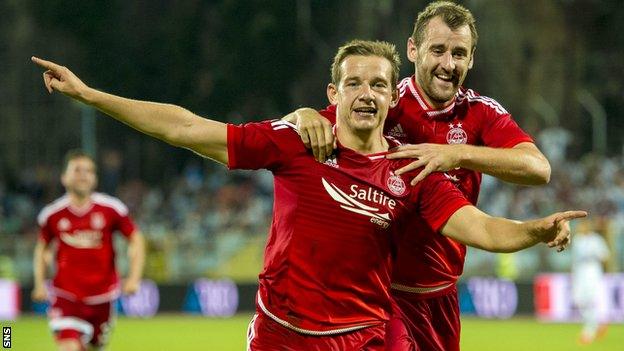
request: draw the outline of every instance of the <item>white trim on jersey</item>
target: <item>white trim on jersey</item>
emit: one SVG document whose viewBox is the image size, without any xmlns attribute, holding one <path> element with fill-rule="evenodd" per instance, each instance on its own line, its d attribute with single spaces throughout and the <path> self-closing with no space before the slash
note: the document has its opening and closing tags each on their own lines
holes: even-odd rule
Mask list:
<svg viewBox="0 0 624 351">
<path fill-rule="evenodd" d="M 303 329 L 295 326 L 286 321 L 279 318 L 273 314 L 266 308 L 261 298 L 259 293 L 257 300 L 260 308 L 265 314 L 279 324 L 284 327 L 302 334 L 317 336 L 321 336 L 332 335 L 354 331 L 366 328 L 374 325 L 374 323 L 357 326 L 336 329 L 324 331 L 318 331 Z"/>
<path fill-rule="evenodd" d="M 384 135 L 385 138 L 393 142 L 396 145 L 390 146 L 390 148 L 402 146 L 404 144 L 396 138 L 390 135 Z M 398 125 L 394 128 L 398 127 L 401 133 L 404 133 L 402 128 L 400 124 L 396 124 Z M 385 158 L 385 155 L 384 156 Z"/>
<path fill-rule="evenodd" d="M 386 157 L 386 156 L 385 152 L 384 154 L 372 156 L 368 156 L 369 160 L 375 160 L 382 159 Z"/>
<path fill-rule="evenodd" d="M 440 291 L 449 287 L 455 283 L 448 283 L 432 287 L 415 287 L 403 285 L 395 283 L 392 283 L 391 286 L 392 289 L 400 291 L 405 292 L 420 294 L 430 293 Z"/>
<path fill-rule="evenodd" d="M 86 344 L 93 337 L 94 329 L 92 325 L 86 321 L 82 319 L 74 317 L 60 317 L 58 318 L 54 318 L 49 321 L 49 326 L 52 331 L 57 332 L 64 330 L 70 329 L 78 331 L 83 334 L 81 338 L 84 344 Z"/>
<path fill-rule="evenodd" d="M 76 302 L 78 299 L 76 295 L 70 292 L 63 289 L 58 288 L 54 286 L 52 286 L 50 290 L 51 295 L 55 297 L 61 297 L 67 300 Z"/>
<path fill-rule="evenodd" d="M 296 125 L 291 123 L 287 121 L 280 120 L 276 120 L 270 123 L 273 129 L 274 130 L 278 130 L 282 129 L 291 128 L 295 130 L 296 131 L 298 131 Z"/>
<path fill-rule="evenodd" d="M 406 77 L 400 81 L 397 87 L 397 88 L 399 91 L 399 96 L 402 97 L 404 96 L 406 91 L 407 91 L 411 77 Z"/>
<path fill-rule="evenodd" d="M 438 115 L 445 114 L 449 112 L 453 109 L 455 108 L 456 101 L 453 101 L 451 104 L 444 109 L 440 110 L 432 110 L 426 111 L 427 115 L 431 117 L 437 116 Z"/>
<path fill-rule="evenodd" d="M 430 110 L 416 88 L 410 77 L 410 78 L 404 78 L 399 86 L 401 87 L 401 96 L 403 96 L 406 90 L 405 86 L 407 86 L 412 94 L 426 114 L 431 117 L 447 113 L 454 109 L 456 104 L 460 104 L 465 101 L 472 102 L 479 102 L 495 110 L 498 114 L 503 115 L 510 113 L 499 103 L 494 99 L 486 96 L 476 95 L 475 91 L 471 89 L 466 89 L 460 88 L 455 96 L 455 100 L 447 107 L 441 110 Z M 407 81 L 407 85 L 403 83 Z"/>
<path fill-rule="evenodd" d="M 450 112 L 455 107 L 456 101 L 454 100 L 450 105 L 445 108 L 441 110 L 433 110 L 430 108 L 428 106 L 418 91 L 418 90 L 412 81 L 410 76 L 408 81 L 408 85 L 411 92 L 413 96 L 414 96 L 421 107 L 429 117 L 432 117 Z"/>
<path fill-rule="evenodd" d="M 116 299 L 120 296 L 120 290 L 117 286 L 115 288 L 105 293 L 97 295 L 91 296 L 86 297 L 82 299 L 83 303 L 87 304 L 88 305 L 95 305 L 104 303 L 109 302 Z"/>
<path fill-rule="evenodd" d="M 37 221 L 40 226 L 44 226 L 51 215 L 52 215 L 69 206 L 70 202 L 69 196 L 66 194 L 46 206 L 42 209 L 37 217 Z"/>
<path fill-rule="evenodd" d="M 44 226 L 51 215 L 59 212 L 64 209 L 67 208 L 79 217 L 91 210 L 92 206 L 78 211 L 74 208 L 72 208 L 69 196 L 65 194 L 42 209 L 37 218 L 37 221 L 40 226 Z M 129 211 L 126 205 L 118 199 L 112 196 L 96 192 L 91 195 L 92 204 L 98 204 L 112 209 L 121 216 L 127 216 Z"/>
<path fill-rule="evenodd" d="M 97 192 L 92 194 L 91 198 L 94 203 L 112 208 L 114 210 L 121 216 L 127 216 L 129 211 L 126 205 L 120 200 L 115 197 L 105 194 Z"/>
<path fill-rule="evenodd" d="M 75 302 L 80 301 L 85 304 L 90 305 L 95 305 L 104 303 L 109 302 L 114 300 L 120 296 L 120 289 L 117 284 L 113 289 L 105 293 L 101 294 L 84 297 L 81 299 L 78 298 L 76 294 L 60 288 L 52 286 L 50 290 L 51 294 L 56 297 L 61 297 L 67 300 Z"/>
<path fill-rule="evenodd" d="M 489 97 L 485 96 L 477 96 L 475 92 L 471 89 L 468 89 L 464 92 L 458 92 L 457 97 L 458 102 L 465 100 L 469 102 L 479 102 L 495 110 L 499 115 L 509 114 L 504 107 L 495 100 Z"/>
<path fill-rule="evenodd" d="M 73 206 L 70 204 L 67 208 L 70 212 L 78 217 L 81 217 L 91 211 L 95 203 L 91 200 L 91 202 L 83 207 L 77 207 Z"/>
<path fill-rule="evenodd" d="M 252 342 L 255 337 L 255 322 L 258 316 L 258 313 L 255 313 L 252 318 L 248 326 L 247 335 L 247 345 L 246 350 L 248 351 L 252 351 L 251 346 Z"/>
<path fill-rule="evenodd" d="M 422 99 L 410 77 L 408 81 L 408 85 L 409 89 L 414 97 L 416 98 L 422 109 L 426 111 L 430 109 L 427 106 L 427 105 Z"/>
</svg>

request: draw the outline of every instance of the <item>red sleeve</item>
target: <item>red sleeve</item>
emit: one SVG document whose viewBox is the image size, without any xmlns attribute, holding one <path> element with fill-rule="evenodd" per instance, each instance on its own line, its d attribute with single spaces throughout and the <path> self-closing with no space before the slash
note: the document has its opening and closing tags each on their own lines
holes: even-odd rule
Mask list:
<svg viewBox="0 0 624 351">
<path fill-rule="evenodd" d="M 494 100 L 483 97 L 490 102 L 491 106 L 484 103 L 482 106 L 484 110 L 483 114 L 484 118 L 481 138 L 485 146 L 499 148 L 510 148 L 522 142 L 533 142 L 533 139 L 523 130 L 517 124 L 506 110 Z"/>
<path fill-rule="evenodd" d="M 319 113 L 330 121 L 332 125 L 335 125 L 336 121 L 336 106 L 334 105 L 329 105 L 323 110 L 318 111 Z"/>
<path fill-rule="evenodd" d="M 127 238 L 129 238 L 137 229 L 137 227 L 130 217 L 127 215 L 119 215 L 119 217 L 117 223 L 117 229 Z"/>
<path fill-rule="evenodd" d="M 259 169 L 264 168 L 272 170 L 282 166 L 294 153 L 302 150 L 305 152 L 304 146 L 299 136 L 296 131 L 296 127 L 290 123 L 278 120 L 249 123 L 241 125 L 228 125 L 227 133 L 228 163 L 228 169 Z"/>
<path fill-rule="evenodd" d="M 47 245 L 53 238 L 53 234 L 49 227 L 48 221 L 44 222 L 46 223 L 41 224 L 39 232 L 39 238 L 45 242 Z"/>
<path fill-rule="evenodd" d="M 423 219 L 436 233 L 458 209 L 467 205 L 471 205 L 458 188 L 442 173 L 437 172 L 431 174 L 418 184 L 416 185 L 417 189 L 416 207 L 420 215 Z"/>
</svg>

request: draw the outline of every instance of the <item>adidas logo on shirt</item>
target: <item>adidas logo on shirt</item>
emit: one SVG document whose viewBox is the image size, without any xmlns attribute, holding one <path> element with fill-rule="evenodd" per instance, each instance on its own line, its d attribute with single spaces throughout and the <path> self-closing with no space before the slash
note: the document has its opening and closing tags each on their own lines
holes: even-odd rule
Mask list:
<svg viewBox="0 0 624 351">
<path fill-rule="evenodd" d="M 324 163 L 325 164 L 334 168 L 339 168 L 339 166 L 337 162 L 336 156 L 332 154 Z"/>
<path fill-rule="evenodd" d="M 390 136 L 397 138 L 406 138 L 407 136 L 402 127 L 400 124 L 398 124 L 390 130 L 387 134 Z"/>
</svg>

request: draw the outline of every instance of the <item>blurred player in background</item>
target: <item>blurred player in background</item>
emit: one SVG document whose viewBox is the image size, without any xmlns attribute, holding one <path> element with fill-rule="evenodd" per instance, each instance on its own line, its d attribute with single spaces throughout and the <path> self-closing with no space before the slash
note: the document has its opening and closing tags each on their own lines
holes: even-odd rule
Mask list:
<svg viewBox="0 0 624 351">
<path fill-rule="evenodd" d="M 609 258 L 609 250 L 607 244 L 602 235 L 594 231 L 592 221 L 586 220 L 579 224 L 577 233 L 574 238 L 574 243 L 571 248 L 572 252 L 572 284 L 573 300 L 579 311 L 583 320 L 583 328 L 578 341 L 582 344 L 587 344 L 591 343 L 600 335 L 606 332 L 607 324 L 600 324 L 601 320 L 599 305 L 598 300 L 603 290 L 604 266 Z"/>
<path fill-rule="evenodd" d="M 413 187 L 406 186 L 410 173 L 400 178 L 393 171 L 410 161 L 389 160 L 384 157 L 394 140 L 382 136 L 383 125 L 390 106 L 394 106 L 398 100 L 397 82 L 399 59 L 393 45 L 381 42 L 354 41 L 340 48 L 332 66 L 332 83 L 327 86 L 328 100 L 336 106 L 338 150 L 337 155 L 326 163 L 316 162 L 301 142 L 294 125 L 278 120 L 236 126 L 202 118 L 179 106 L 127 99 L 90 88 L 66 68 L 34 57 L 34 62 L 45 68 L 44 81 L 49 92 L 56 90 L 92 106 L 122 122 L 173 145 L 184 147 L 234 169 L 269 169 L 273 173 L 275 186 L 273 219 L 265 251 L 264 266 L 260 276 L 255 315 L 248 331 L 248 350 L 385 350 L 385 324 L 391 312 L 390 285 L 390 261 L 395 231 L 404 219 L 418 216 L 424 225 L 462 242 L 491 250 L 514 251 L 543 242 L 560 243 L 569 235 L 566 223 L 571 219 L 586 216 L 583 211 L 568 211 L 533 221 L 521 222 L 491 217 L 471 205 L 447 177 L 440 173 L 430 175 Z"/>
<path fill-rule="evenodd" d="M 31 297 L 36 301 L 50 300 L 51 305 L 48 311 L 50 327 L 55 334 L 58 349 L 64 351 L 85 350 L 89 347 L 103 350 L 114 319 L 114 301 L 121 293 L 132 294 L 138 290 L 144 264 L 145 250 L 143 237 L 129 216 L 127 207 L 114 197 L 94 192 L 97 182 L 95 162 L 90 156 L 80 150 L 72 150 L 66 156 L 61 181 L 67 193 L 44 208 L 39 215 L 40 235 L 34 251 L 34 289 Z M 113 234 L 118 230 L 128 241 L 129 273 L 121 288 L 115 266 L 115 256 L 113 244 Z M 45 282 L 46 262 L 45 255 L 53 242 L 56 247 L 56 273 L 49 292 Z"/>
<path fill-rule="evenodd" d="M 528 134 L 523 131 L 499 103 L 462 86 L 468 72 L 472 68 L 478 36 L 472 13 L 464 7 L 448 1 L 432 2 L 418 15 L 413 32 L 407 43 L 407 57 L 414 63 L 415 74 L 399 83 L 400 95 L 398 106 L 390 110 L 384 132 L 402 142 L 414 144 L 400 147 L 387 158 L 418 158 L 412 164 L 397 170 L 397 174 L 424 167 L 412 183 L 416 183 L 432 172 L 444 172 L 457 186 L 472 204 L 476 204 L 479 195 L 482 172 L 512 183 L 531 185 L 547 184 L 550 177 L 550 165 Z M 415 348 L 414 342 L 418 343 L 418 350 L 447 351 L 459 350 L 460 338 L 460 319 L 456 283 L 463 271 L 466 249 L 464 245 L 436 233 L 416 218 L 404 228 L 409 234 L 398 245 L 398 251 L 393 270 L 393 296 L 403 312 L 396 314 L 388 329 L 389 350 L 407 350 Z M 284 119 L 298 125 L 304 143 L 313 149 L 314 155 L 321 161 L 331 154 L 334 144 L 331 124 L 335 118 L 333 106 L 321 112 L 329 121 L 311 109 L 300 109 Z M 557 249 L 562 250 L 567 244 L 567 238 Z M 408 327 L 409 333 L 403 329 L 403 324 Z"/>
</svg>

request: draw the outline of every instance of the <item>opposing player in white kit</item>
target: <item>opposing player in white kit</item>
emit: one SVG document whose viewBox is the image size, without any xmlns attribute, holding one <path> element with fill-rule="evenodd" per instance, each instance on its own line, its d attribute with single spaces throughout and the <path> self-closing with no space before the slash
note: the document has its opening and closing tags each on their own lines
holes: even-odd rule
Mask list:
<svg viewBox="0 0 624 351">
<path fill-rule="evenodd" d="M 594 231 L 593 231 L 587 220 L 579 230 L 572 247 L 572 275 L 573 301 L 580 311 L 583 322 L 583 328 L 580 335 L 579 342 L 583 344 L 587 344 L 592 342 L 596 339 L 597 335 L 606 330 L 606 325 L 600 325 L 600 317 L 598 301 L 599 295 L 602 290 L 603 278 L 604 274 L 603 265 L 609 258 L 609 250 L 606 242 L 602 236 Z"/>
</svg>

